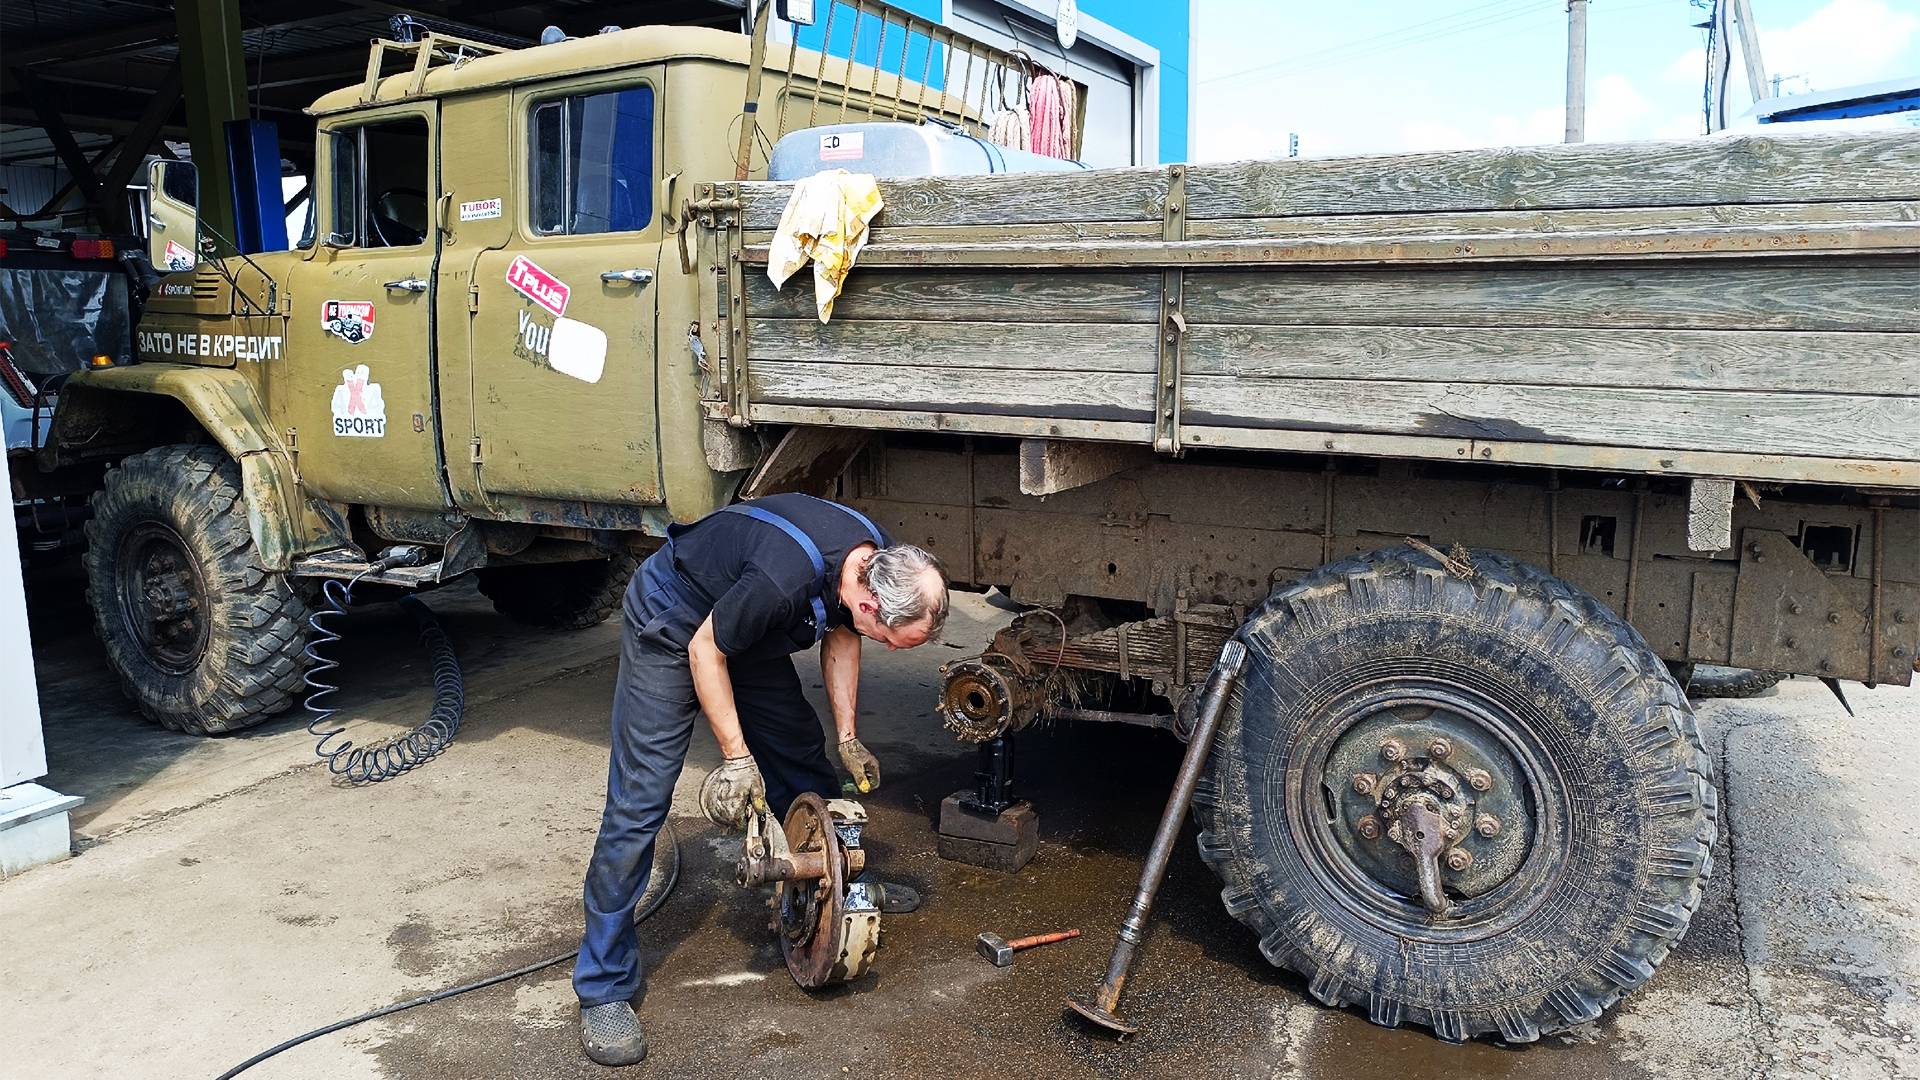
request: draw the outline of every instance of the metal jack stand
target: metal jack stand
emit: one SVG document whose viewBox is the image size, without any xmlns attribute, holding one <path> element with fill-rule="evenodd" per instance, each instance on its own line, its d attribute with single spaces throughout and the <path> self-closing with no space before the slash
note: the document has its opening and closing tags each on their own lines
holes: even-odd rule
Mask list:
<svg viewBox="0 0 1920 1080">
<path fill-rule="evenodd" d="M 1148 919 L 1163 879 L 1201 771 L 1207 761 L 1217 725 L 1228 698 L 1244 671 L 1248 657 L 1244 643 L 1230 639 L 1223 648 L 1200 703 L 1195 728 L 1144 866 L 1133 902 L 1120 930 L 1105 979 L 1090 998 L 1068 998 L 1068 1008 L 1089 1021 L 1122 1037 L 1137 1033 L 1139 1028 L 1118 1016 L 1118 1005 L 1138 946 L 1143 942 Z"/>
<path fill-rule="evenodd" d="M 937 851 L 942 858 L 1008 872 L 1016 871 L 1030 861 L 1037 848 L 1037 814 L 1029 802 L 1013 798 L 1014 745 L 1011 736 L 1004 734 L 979 744 L 974 788 L 953 793 L 942 802 Z"/>
</svg>

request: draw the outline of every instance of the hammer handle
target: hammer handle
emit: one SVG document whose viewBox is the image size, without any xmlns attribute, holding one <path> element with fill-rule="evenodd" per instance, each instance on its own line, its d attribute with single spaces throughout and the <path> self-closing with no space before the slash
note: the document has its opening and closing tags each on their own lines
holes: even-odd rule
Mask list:
<svg viewBox="0 0 1920 1080">
<path fill-rule="evenodd" d="M 1078 937 L 1081 933 L 1077 928 L 1061 931 L 1034 935 L 1014 940 L 1008 943 L 1009 950 L 1017 951 L 1031 947 Z"/>
</svg>

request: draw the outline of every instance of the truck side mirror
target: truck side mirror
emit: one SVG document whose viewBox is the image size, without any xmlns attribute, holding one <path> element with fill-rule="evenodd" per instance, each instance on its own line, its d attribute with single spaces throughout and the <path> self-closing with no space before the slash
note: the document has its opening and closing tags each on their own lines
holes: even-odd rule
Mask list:
<svg viewBox="0 0 1920 1080">
<path fill-rule="evenodd" d="M 815 0 L 777 0 L 777 14 L 781 19 L 798 26 L 812 26 L 815 22 Z"/>
<path fill-rule="evenodd" d="M 157 159 L 150 164 L 148 172 L 148 216 L 147 245 L 149 257 L 155 270 L 163 274 L 194 271 L 198 261 L 197 170 L 192 162 Z"/>
</svg>

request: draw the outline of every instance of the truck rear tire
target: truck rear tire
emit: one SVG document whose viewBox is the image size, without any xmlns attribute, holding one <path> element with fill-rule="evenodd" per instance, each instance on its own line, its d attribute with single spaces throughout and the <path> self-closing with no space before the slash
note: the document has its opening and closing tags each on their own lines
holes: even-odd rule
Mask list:
<svg viewBox="0 0 1920 1080">
<path fill-rule="evenodd" d="M 1305 975 L 1311 995 L 1328 1005 L 1358 1005 L 1379 1025 L 1424 1024 L 1451 1042 L 1489 1033 L 1521 1043 L 1589 1021 L 1646 980 L 1687 928 L 1709 874 L 1718 803 L 1697 726 L 1679 686 L 1637 632 L 1588 594 L 1540 570 L 1499 555 L 1475 553 L 1467 575 L 1408 547 L 1333 563 L 1273 593 L 1239 633 L 1251 652 L 1249 671 L 1227 709 L 1195 806 L 1201 855 L 1221 877 L 1227 910 L 1257 933 L 1266 959 Z M 1424 904 L 1416 860 L 1396 840 L 1432 834 L 1413 827 L 1444 828 L 1436 878 L 1444 894 Z M 1432 814 L 1416 820 L 1408 809 L 1421 800 Z"/>
<path fill-rule="evenodd" d="M 250 532 L 238 466 L 216 447 L 172 444 L 129 457 L 107 472 L 101 490 L 93 494 L 84 560 L 96 631 L 125 692 L 145 715 L 170 729 L 196 734 L 215 734 L 247 728 L 290 706 L 302 688 L 307 609 L 285 575 L 263 567 Z"/>
<path fill-rule="evenodd" d="M 1750 698 L 1765 693 L 1786 678 L 1786 673 L 1698 664 L 1694 666 L 1685 688 L 1689 697 L 1699 699 L 1722 698 Z"/>
<path fill-rule="evenodd" d="M 602 559 L 483 569 L 478 572 L 478 589 L 491 600 L 496 610 L 514 621 L 539 628 L 567 630 L 588 628 L 604 621 L 619 607 L 624 592 L 641 560 L 637 555 L 623 554 Z"/>
</svg>

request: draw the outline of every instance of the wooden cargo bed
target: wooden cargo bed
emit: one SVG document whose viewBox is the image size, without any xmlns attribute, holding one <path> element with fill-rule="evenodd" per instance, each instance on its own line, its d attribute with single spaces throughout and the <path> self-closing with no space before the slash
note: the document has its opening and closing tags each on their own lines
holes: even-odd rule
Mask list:
<svg viewBox="0 0 1920 1080">
<path fill-rule="evenodd" d="M 886 207 L 828 325 L 814 319 L 810 271 L 775 293 L 765 276 L 766 247 L 792 185 L 713 185 L 703 262 L 717 272 L 707 305 L 722 356 L 708 411 L 735 420 L 1147 442 L 1164 451 L 1224 447 L 1524 463 L 1659 474 L 1920 488 L 1920 132 L 1768 137 L 882 182 Z"/>
</svg>

